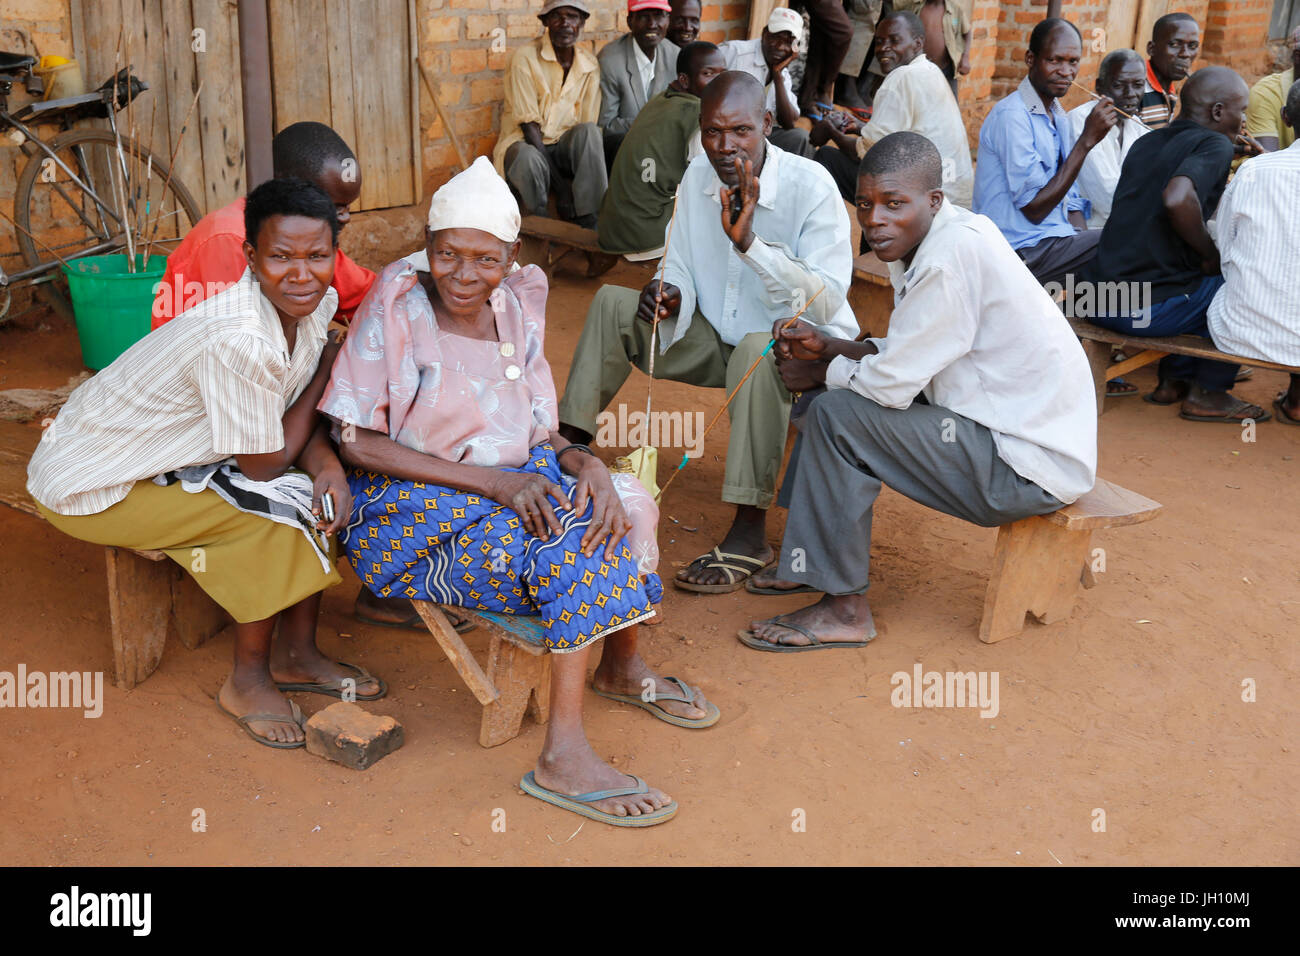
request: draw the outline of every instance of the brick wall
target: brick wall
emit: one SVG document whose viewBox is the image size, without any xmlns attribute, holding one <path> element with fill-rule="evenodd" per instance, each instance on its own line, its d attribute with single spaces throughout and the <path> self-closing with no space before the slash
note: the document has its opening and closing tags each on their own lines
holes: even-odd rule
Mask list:
<svg viewBox="0 0 1300 956">
<path fill-rule="evenodd" d="M 504 67 L 515 48 L 540 36 L 542 27 L 536 15 L 542 0 L 417 0 L 421 58 L 439 87 L 441 102 L 468 156 L 490 155 L 497 138 L 502 109 Z M 421 110 L 423 170 L 426 195 L 446 181 L 457 169 L 456 154 L 427 95 L 421 91 Z M 584 27 L 581 43 L 593 53 L 626 31 L 626 0 L 587 0 L 592 12 Z M 716 42 L 748 36 L 749 2 L 705 5 L 700 39 Z"/>
</svg>

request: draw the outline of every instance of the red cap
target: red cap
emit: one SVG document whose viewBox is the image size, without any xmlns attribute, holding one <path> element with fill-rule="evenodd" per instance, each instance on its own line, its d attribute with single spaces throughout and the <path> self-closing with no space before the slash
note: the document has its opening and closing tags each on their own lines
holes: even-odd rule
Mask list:
<svg viewBox="0 0 1300 956">
<path fill-rule="evenodd" d="M 665 0 L 628 0 L 628 13 L 646 10 L 661 10 L 667 12 L 671 12 L 670 4 Z"/>
</svg>

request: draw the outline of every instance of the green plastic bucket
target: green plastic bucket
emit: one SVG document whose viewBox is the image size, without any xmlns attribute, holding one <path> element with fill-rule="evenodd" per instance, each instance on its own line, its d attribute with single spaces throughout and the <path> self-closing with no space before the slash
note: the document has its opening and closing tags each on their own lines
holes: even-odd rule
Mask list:
<svg viewBox="0 0 1300 956">
<path fill-rule="evenodd" d="M 166 267 L 166 255 L 151 254 L 147 270 L 143 268 L 143 255 L 136 255 L 136 273 L 127 272 L 127 255 L 120 253 L 76 258 L 61 268 L 68 282 L 84 364 L 95 372 L 109 365 L 128 348 L 151 331 L 154 288 L 161 278 Z"/>
</svg>

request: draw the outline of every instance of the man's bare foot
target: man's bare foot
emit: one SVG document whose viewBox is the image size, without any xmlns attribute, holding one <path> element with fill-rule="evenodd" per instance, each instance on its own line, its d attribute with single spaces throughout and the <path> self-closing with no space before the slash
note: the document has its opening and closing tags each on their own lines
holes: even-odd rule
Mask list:
<svg viewBox="0 0 1300 956">
<path fill-rule="evenodd" d="M 570 749 L 543 752 L 539 757 L 534 774 L 535 781 L 545 789 L 569 796 L 598 791 L 635 786 L 634 779 L 603 762 L 584 740 Z M 618 816 L 638 816 L 651 813 L 672 803 L 672 797 L 651 786 L 647 793 L 608 798 L 588 804 L 593 808 Z"/>
<path fill-rule="evenodd" d="M 313 643 L 309 648 L 291 647 L 277 635 L 271 649 L 269 668 L 274 681 L 280 683 L 322 683 L 347 679 L 356 680 L 355 691 L 358 697 L 368 697 L 381 692 L 381 685 L 376 678 L 359 679 L 356 671 L 342 666 L 323 655 Z"/>
<path fill-rule="evenodd" d="M 872 637 L 876 631 L 865 593 L 856 595 L 826 595 L 814 604 L 782 617 L 812 633 L 820 644 L 859 643 Z M 751 630 L 755 637 L 770 644 L 788 646 L 805 646 L 813 643 L 805 634 L 784 625 L 774 618 L 751 622 Z"/>
<path fill-rule="evenodd" d="M 616 668 L 604 654 L 594 674 L 592 685 L 594 689 L 608 693 L 626 696 L 641 696 L 645 688 L 643 681 L 649 678 L 655 679 L 655 695 L 678 695 L 681 690 L 677 686 L 661 678 L 636 654 Z M 658 700 L 655 705 L 674 716 L 692 720 L 701 719 L 709 713 L 704 705 L 708 702 L 699 687 L 692 687 L 696 701 L 692 704 L 676 700 Z"/>
<path fill-rule="evenodd" d="M 766 539 L 766 511 L 752 506 L 737 506 L 736 516 L 730 529 L 718 547 L 720 551 L 756 559 L 763 564 L 771 562 L 776 556 Z M 730 582 L 726 569 L 705 567 L 713 559 L 711 555 L 698 558 L 675 575 L 676 580 L 699 585 L 725 585 Z"/>
<path fill-rule="evenodd" d="M 1200 388 L 1193 388 L 1181 405 L 1180 413 L 1181 417 L 1202 421 L 1206 420 L 1238 423 L 1248 419 L 1259 422 L 1272 418 L 1270 414 L 1259 406 L 1239 400 L 1229 392 L 1208 392 Z"/>
<path fill-rule="evenodd" d="M 232 674 L 223 685 L 218 694 L 218 701 L 223 708 L 237 717 L 255 713 L 284 714 L 284 721 L 250 721 L 247 726 L 255 734 L 269 741 L 281 743 L 291 743 L 306 739 L 303 730 L 293 719 L 289 700 L 278 691 L 269 677 L 236 679 L 236 675 Z"/>
<path fill-rule="evenodd" d="M 1191 387 L 1190 383 L 1181 379 L 1169 379 L 1159 381 L 1156 389 L 1147 398 L 1149 403 L 1161 405 L 1171 405 L 1182 401 L 1187 398 Z"/>
<path fill-rule="evenodd" d="M 754 574 L 750 579 L 747 586 L 778 591 L 793 591 L 807 587 L 802 583 L 783 579 L 778 576 L 778 567 L 774 565 Z"/>
</svg>

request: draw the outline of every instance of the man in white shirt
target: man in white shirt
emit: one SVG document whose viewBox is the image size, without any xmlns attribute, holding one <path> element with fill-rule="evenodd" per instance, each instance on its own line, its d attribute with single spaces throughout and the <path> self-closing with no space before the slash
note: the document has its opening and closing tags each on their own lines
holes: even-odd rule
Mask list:
<svg viewBox="0 0 1300 956">
<path fill-rule="evenodd" d="M 728 69 L 748 73 L 765 87 L 765 107 L 772 115 L 775 122 L 767 139 L 782 149 L 805 158 L 811 158 L 813 154 L 807 131 L 795 125 L 800 115 L 788 67 L 796 59 L 798 45 L 803 35 L 803 18 L 786 7 L 776 7 L 772 11 L 767 25 L 758 39 L 727 41 L 719 45 Z"/>
<path fill-rule="evenodd" d="M 1109 216 L 1113 197 L 1123 162 L 1134 142 L 1149 130 L 1137 120 L 1120 116 L 1115 124 L 1098 144 L 1086 156 L 1076 181 L 1076 187 L 1081 195 L 1091 203 L 1091 214 L 1087 220 L 1088 230 L 1101 230 Z M 1095 85 L 1096 92 L 1111 99 L 1118 110 L 1132 117 L 1137 114 L 1146 80 L 1145 65 L 1141 57 L 1132 49 L 1120 49 L 1109 52 L 1100 63 Z M 1100 101 L 1090 100 L 1067 113 L 1074 137 L 1077 141 L 1082 135 L 1087 118 Z"/>
<path fill-rule="evenodd" d="M 1287 148 L 1246 161 L 1226 188 L 1217 210 L 1217 243 L 1224 283 L 1211 302 L 1207 315 L 1209 331 L 1217 348 L 1231 354 L 1300 367 L 1300 273 L 1295 264 L 1296 249 L 1300 249 L 1300 218 L 1294 213 L 1294 198 L 1300 195 L 1300 138 Z M 1289 390 L 1275 397 L 1273 406 L 1281 423 L 1300 425 L 1300 375 L 1291 375 Z M 1300 81 L 1290 86 L 1282 113 L 1284 123 L 1300 133 Z"/>
<path fill-rule="evenodd" d="M 781 651 L 864 646 L 875 633 L 866 595 L 873 504 L 883 484 L 927 506 L 986 527 L 1057 510 L 1092 489 L 1096 468 L 1096 411 L 1088 363 L 1065 318 L 990 220 L 952 205 L 943 198 L 941 156 L 932 144 L 918 133 L 900 132 L 881 139 L 865 156 L 858 186 L 858 218 L 873 250 L 888 265 L 896 296 L 888 337 L 857 342 L 837 341 L 804 324 L 779 332 L 778 365 L 784 383 L 794 391 L 826 386 L 801 421 L 801 455 L 792 482 L 791 501 L 779 565 L 752 582 L 777 593 L 805 586 L 826 594 L 818 603 L 790 614 L 755 623 L 739 639 L 758 650 Z"/>
<path fill-rule="evenodd" d="M 659 280 L 653 279 L 641 290 L 602 286 L 590 306 L 559 407 L 560 432 L 572 441 L 586 443 L 597 430 L 597 418 L 622 387 L 633 365 L 648 372 L 652 323 L 659 314 L 654 377 L 732 391 L 751 364 L 768 350 L 772 322 L 793 316 L 806 304 L 805 319 L 834 337 L 854 338 L 859 327 L 845 300 L 853 269 L 848 215 L 829 175 L 817 164 L 780 150 L 764 138 L 772 126 L 760 83 L 746 74 L 729 70 L 712 81 L 702 93 L 700 126 L 704 154 L 693 159 L 679 186 L 675 219 L 665 255 L 662 298 L 656 308 Z M 775 558 L 764 531 L 783 455 L 792 396 L 781 382 L 769 352 L 733 399 L 722 499 L 737 506 L 733 525 L 719 546 L 677 573 L 677 586 L 702 593 L 723 593 L 741 588 L 748 576 Z"/>
<path fill-rule="evenodd" d="M 945 197 L 951 202 L 968 209 L 971 204 L 974 176 L 969 144 L 961 113 L 944 72 L 924 55 L 925 30 L 915 13 L 896 12 L 880 20 L 876 30 L 877 58 L 886 75 L 874 99 L 872 119 L 864 125 L 852 123 L 840 130 L 824 119 L 815 124 L 809 142 L 820 148 L 813 158 L 829 170 L 846 201 L 854 202 L 859 161 L 873 144 L 893 132 L 912 130 L 928 138 L 938 149 L 943 160 Z M 832 139 L 837 147 L 823 145 Z"/>
</svg>

